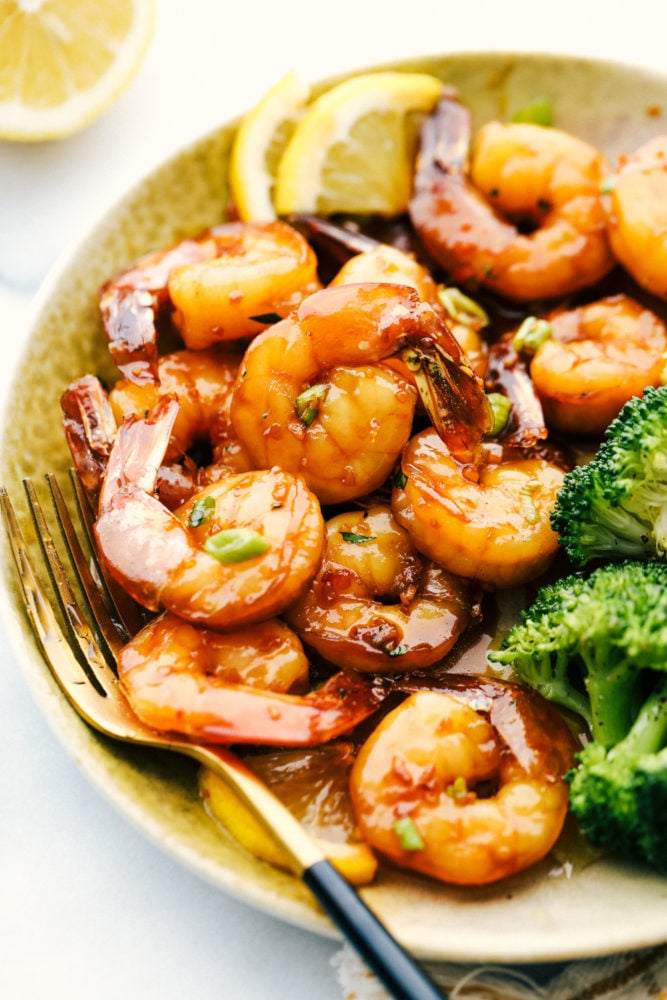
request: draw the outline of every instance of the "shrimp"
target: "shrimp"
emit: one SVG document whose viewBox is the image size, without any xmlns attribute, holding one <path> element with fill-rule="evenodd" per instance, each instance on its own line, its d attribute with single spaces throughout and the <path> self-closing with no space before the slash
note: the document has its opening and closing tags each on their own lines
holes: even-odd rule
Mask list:
<svg viewBox="0 0 667 1000">
<path fill-rule="evenodd" d="M 612 190 L 605 198 L 609 239 L 616 258 L 641 286 L 663 299 L 667 298 L 667 134 L 650 140 L 621 162 L 614 179 Z"/>
<path fill-rule="evenodd" d="M 412 198 L 409 208 L 412 221 L 429 254 L 452 275 L 455 282 L 475 281 L 515 301 L 527 301 L 565 295 L 595 283 L 614 267 L 614 260 L 607 237 L 600 183 L 609 171 L 602 155 L 592 146 L 562 131 L 530 124 L 489 122 L 479 131 L 468 170 L 471 124 L 469 111 L 451 98 L 444 98 L 424 124 Z"/>
<path fill-rule="evenodd" d="M 277 221 L 269 223 L 230 223 L 218 225 L 168 248 L 150 253 L 106 282 L 100 291 L 100 310 L 112 357 L 125 378 L 141 384 L 158 381 L 156 315 L 159 310 L 171 306 L 175 323 L 186 346 L 192 349 L 203 349 L 217 342 L 252 336 L 274 321 L 274 314 L 285 315 L 303 298 L 320 287 L 315 254 L 300 234 L 286 223 Z"/>
<path fill-rule="evenodd" d="M 241 357 L 212 348 L 199 351 L 181 350 L 160 357 L 157 364 L 159 384 L 149 383 L 137 384 L 129 380 L 116 382 L 109 395 L 111 407 L 118 425 L 129 415 L 140 416 L 153 408 L 162 396 L 174 395 L 180 404 L 165 457 L 167 463 L 180 459 L 194 448 L 211 449 L 210 463 L 198 470 L 195 479 L 197 484 L 204 485 L 226 474 L 249 471 L 252 463 L 232 428 L 230 414 L 232 393 Z"/>
<path fill-rule="evenodd" d="M 334 516 L 326 525 L 326 553 L 319 572 L 310 589 L 285 612 L 286 618 L 305 642 L 331 663 L 367 672 L 396 673 L 431 666 L 447 654 L 470 621 L 472 600 L 469 587 L 438 566 L 418 556 L 406 532 L 397 524 L 388 506 L 377 504 L 366 509 Z"/>
<path fill-rule="evenodd" d="M 110 455 L 100 495 L 99 514 L 94 527 L 97 543 L 112 576 L 136 601 L 151 610 L 167 609 L 187 620 L 214 628 L 234 629 L 275 616 L 296 599 L 308 585 L 320 563 L 324 540 L 324 525 L 318 501 L 299 477 L 277 468 L 228 476 L 205 487 L 172 513 L 153 494 L 159 467 L 168 443 L 178 408 L 178 401 L 165 396 L 146 419 L 130 418 L 120 427 Z"/>
<path fill-rule="evenodd" d="M 386 479 L 411 432 L 416 399 L 415 389 L 399 376 L 376 363 L 400 352 L 418 378 L 425 406 L 454 451 L 472 452 L 491 423 L 490 407 L 479 380 L 472 374 L 454 338 L 449 335 L 447 354 L 442 350 L 443 324 L 431 307 L 420 300 L 414 289 L 390 284 L 357 284 L 324 289 L 307 298 L 291 316 L 256 337 L 247 347 L 233 394 L 231 416 L 234 429 L 258 469 L 277 465 L 302 475 L 323 504 L 344 502 L 377 489 Z"/>
<path fill-rule="evenodd" d="M 489 451 L 487 462 L 469 466 L 458 462 L 435 432 L 428 428 L 414 436 L 401 454 L 401 475 L 395 477 L 391 504 L 396 520 L 407 530 L 417 550 L 453 573 L 500 588 L 519 585 L 538 576 L 549 565 L 558 548 L 557 537 L 550 524 L 550 514 L 564 477 L 564 470 L 546 459 L 530 457 L 507 461 L 492 461 L 494 453 Z"/>
<path fill-rule="evenodd" d="M 626 295 L 617 294 L 574 309 L 557 311 L 546 316 L 551 328 L 551 335 L 538 348 L 530 364 L 531 378 L 542 405 L 547 425 L 555 430 L 580 434 L 601 434 L 630 398 L 642 394 L 647 385 L 658 386 L 662 383 L 667 347 L 667 327 L 654 313 Z"/>
<path fill-rule="evenodd" d="M 251 743 L 314 746 L 347 732 L 376 710 L 384 695 L 382 688 L 348 672 L 338 672 L 313 691 L 308 691 L 308 663 L 298 638 L 277 618 L 224 634 L 186 622 L 167 612 L 149 622 L 121 651 L 118 662 L 119 683 L 137 717 L 155 730 L 173 732 L 209 743 Z"/>
<path fill-rule="evenodd" d="M 362 834 L 374 848 L 399 865 L 425 873 L 444 882 L 463 885 L 486 885 L 521 871 L 547 856 L 560 834 L 568 808 L 568 787 L 563 777 L 573 764 L 574 739 L 556 709 L 538 695 L 506 682 L 448 676 L 440 691 L 417 690 L 383 719 L 360 750 L 351 773 L 351 795 Z"/>
</svg>

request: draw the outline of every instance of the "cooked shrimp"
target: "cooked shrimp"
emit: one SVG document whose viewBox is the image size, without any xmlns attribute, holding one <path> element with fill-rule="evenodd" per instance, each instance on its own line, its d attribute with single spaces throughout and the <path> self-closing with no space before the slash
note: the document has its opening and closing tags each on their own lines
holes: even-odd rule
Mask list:
<svg viewBox="0 0 667 1000">
<path fill-rule="evenodd" d="M 146 419 L 129 418 L 119 429 L 110 457 L 100 496 L 100 512 L 94 528 L 99 547 L 111 574 L 139 603 L 151 610 L 166 609 L 188 620 L 221 629 L 234 629 L 275 616 L 300 595 L 319 567 L 324 541 L 324 526 L 318 502 L 299 477 L 276 468 L 233 475 L 203 488 L 172 514 L 153 494 L 157 475 L 171 432 L 179 403 L 164 397 Z"/>
<path fill-rule="evenodd" d="M 590 145 L 557 129 L 522 123 L 503 124 L 490 122 L 479 131 L 468 170 L 471 124 L 469 111 L 451 98 L 445 98 L 424 125 L 409 216 L 430 255 L 452 275 L 455 282 L 474 281 L 518 302 L 564 295 L 595 283 L 610 270 L 615 262 L 608 243 L 600 183 L 609 171 L 601 154 Z"/>
<path fill-rule="evenodd" d="M 371 846 L 401 866 L 420 871 L 450 884 L 485 885 L 521 871 L 547 856 L 559 836 L 568 809 L 568 787 L 563 777 L 573 763 L 574 739 L 556 710 L 538 695 L 507 683 L 467 677 L 447 679 L 444 690 L 415 692 L 381 721 L 359 752 L 351 774 L 351 793 L 361 831 Z"/>
<path fill-rule="evenodd" d="M 412 256 L 387 244 L 378 243 L 373 249 L 356 255 L 348 260 L 330 282 L 330 286 L 367 282 L 386 282 L 414 287 L 422 299 L 434 308 L 445 321 L 447 330 L 445 348 L 449 348 L 449 334 L 453 335 L 464 353 L 473 372 L 480 377 L 485 373 L 487 348 L 479 332 L 488 321 L 481 309 L 455 289 L 443 289 L 437 285 L 429 271 Z M 384 362 L 410 378 L 410 371 L 400 359 L 391 359 Z"/>
<path fill-rule="evenodd" d="M 619 294 L 574 309 L 557 311 L 547 316 L 552 334 L 538 348 L 530 364 L 530 374 L 543 408 L 547 425 L 552 429 L 580 434 L 601 434 L 631 397 L 642 394 L 646 387 L 661 385 L 667 348 L 667 330 L 664 323 L 651 311 L 625 295 Z"/>
<path fill-rule="evenodd" d="M 470 370 L 453 336 L 448 338 L 448 355 L 442 351 L 443 324 L 431 307 L 420 300 L 414 289 L 392 284 L 360 284 L 327 288 L 307 298 L 292 316 L 256 337 L 247 348 L 233 395 L 231 414 L 235 431 L 258 469 L 278 464 L 301 475 L 323 503 L 343 502 L 375 490 L 385 481 L 410 434 L 416 399 L 415 390 L 403 378 L 376 363 L 401 352 L 425 386 L 422 397 L 436 425 L 455 451 L 473 451 L 490 422 L 489 406 L 480 384 Z"/>
<path fill-rule="evenodd" d="M 174 395 L 180 404 L 165 457 L 167 463 L 181 458 L 197 446 L 210 449 L 211 455 L 204 468 L 198 470 L 195 479 L 197 484 L 204 485 L 226 474 L 247 471 L 251 468 L 250 459 L 234 432 L 230 417 L 231 398 L 241 356 L 215 349 L 206 349 L 201 351 L 177 351 L 160 357 L 157 366 L 159 384 L 147 383 L 139 385 L 129 380 L 122 380 L 113 387 L 109 395 L 110 403 L 118 425 L 129 415 L 141 416 L 153 408 L 162 396 Z"/>
<path fill-rule="evenodd" d="M 428 429 L 414 436 L 401 454 L 401 475 L 394 478 L 392 509 L 397 520 L 407 530 L 417 550 L 453 573 L 499 587 L 514 586 L 534 578 L 544 571 L 558 550 L 557 538 L 550 525 L 550 513 L 564 476 L 563 469 L 541 458 L 523 458 L 512 461 L 494 461 L 491 452 L 487 464 L 465 465 L 456 460 L 436 433 Z"/>
<path fill-rule="evenodd" d="M 273 320 L 274 314 L 285 315 L 303 298 L 319 287 L 315 254 L 300 234 L 285 223 L 279 221 L 268 223 L 231 223 L 218 225 L 167 249 L 150 253 L 106 282 L 100 292 L 100 309 L 112 356 L 125 378 L 138 383 L 157 381 L 156 311 L 171 305 L 174 320 L 187 347 L 200 350 L 215 343 L 254 335 Z"/>
<path fill-rule="evenodd" d="M 621 161 L 610 195 L 605 200 L 608 216 L 608 234 L 614 254 L 639 285 L 663 299 L 667 298 L 667 134 L 653 138 Z"/>
<path fill-rule="evenodd" d="M 350 673 L 340 672 L 308 694 L 308 664 L 299 641 L 286 625 L 276 618 L 224 634 L 188 623 L 167 612 L 150 622 L 121 651 L 118 663 L 119 682 L 138 718 L 156 730 L 174 732 L 210 743 L 250 743 L 313 746 L 346 732 L 375 711 L 384 696 L 381 689 Z"/>
<path fill-rule="evenodd" d="M 438 566 L 418 556 L 405 530 L 398 525 L 388 506 L 374 505 L 369 508 L 335 516 L 326 525 L 326 554 L 318 574 L 309 590 L 286 613 L 286 618 L 305 642 L 332 663 L 367 672 L 394 673 L 431 666 L 447 654 L 470 620 L 472 601 L 468 586 Z"/>
</svg>

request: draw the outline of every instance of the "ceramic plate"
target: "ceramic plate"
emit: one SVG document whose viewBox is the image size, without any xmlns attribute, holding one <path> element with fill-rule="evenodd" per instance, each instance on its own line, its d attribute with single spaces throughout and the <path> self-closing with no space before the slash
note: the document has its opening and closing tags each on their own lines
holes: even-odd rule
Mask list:
<svg viewBox="0 0 667 1000">
<path fill-rule="evenodd" d="M 96 312 L 96 290 L 107 276 L 139 255 L 223 219 L 227 199 L 226 164 L 235 123 L 224 126 L 173 157 L 135 187 L 105 215 L 83 243 L 57 269 L 43 290 L 24 354 L 12 386 L 2 438 L 1 479 L 20 501 L 22 476 L 67 469 L 69 461 L 60 426 L 59 396 L 66 383 L 83 372 L 113 375 Z M 530 871 L 493 887 L 461 890 L 386 869 L 364 894 L 394 933 L 420 957 L 461 961 L 530 962 L 585 957 L 653 944 L 667 939 L 667 881 L 642 870 L 570 852 L 566 841 L 550 858 Z M 5 548 L 2 566 L 5 618 L 19 660 L 47 719 L 85 772 L 125 815 L 179 860 L 224 890 L 289 922 L 329 935 L 335 934 L 299 882 L 244 854 L 211 823 L 198 802 L 195 766 L 172 756 L 127 749 L 96 736 L 75 716 L 48 677 L 19 602 L 11 558 Z M 552 98 L 556 124 L 600 146 L 612 159 L 663 129 L 659 114 L 667 105 L 667 79 L 636 69 L 602 62 L 540 55 L 466 54 L 413 61 L 395 68 L 429 71 L 457 87 L 478 121 L 507 116 L 544 94 Z"/>
</svg>

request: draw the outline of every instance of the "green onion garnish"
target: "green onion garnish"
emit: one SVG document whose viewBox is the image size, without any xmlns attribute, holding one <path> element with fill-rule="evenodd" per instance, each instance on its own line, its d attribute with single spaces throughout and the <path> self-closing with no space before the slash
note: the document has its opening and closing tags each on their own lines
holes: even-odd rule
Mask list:
<svg viewBox="0 0 667 1000">
<path fill-rule="evenodd" d="M 518 353 L 534 355 L 542 344 L 552 336 L 552 326 L 548 321 L 534 316 L 527 316 L 519 327 L 512 340 L 512 347 Z"/>
<path fill-rule="evenodd" d="M 320 405 L 329 390 L 327 384 L 316 384 L 303 391 L 296 399 L 294 405 L 295 412 L 300 421 L 306 426 L 310 426 L 318 414 Z"/>
<path fill-rule="evenodd" d="M 247 528 L 235 528 L 221 530 L 207 539 L 204 545 L 204 549 L 221 563 L 232 564 L 252 559 L 264 553 L 269 547 L 268 541 L 257 531 Z"/>
<path fill-rule="evenodd" d="M 214 498 L 210 496 L 206 496 L 195 501 L 189 517 L 189 526 L 193 528 L 210 523 L 215 507 L 215 502 Z"/>
<path fill-rule="evenodd" d="M 356 533 L 355 532 L 341 531 L 340 534 L 344 541 L 353 544 L 364 544 L 364 543 L 376 540 L 377 536 L 373 536 Z"/>
<path fill-rule="evenodd" d="M 533 124 L 543 126 L 551 126 L 553 123 L 553 110 L 551 100 L 546 97 L 539 97 L 531 103 L 516 111 L 512 117 L 512 122 Z"/>
<path fill-rule="evenodd" d="M 401 848 L 406 851 L 416 851 L 423 850 L 425 845 L 420 833 L 411 817 L 403 817 L 393 822 L 393 829 L 399 840 Z"/>
<path fill-rule="evenodd" d="M 500 434 L 507 424 L 512 410 L 512 403 L 506 396 L 501 393 L 492 392 L 487 394 L 487 398 L 491 406 L 493 417 L 492 429 L 488 432 L 490 436 L 496 436 Z"/>
</svg>

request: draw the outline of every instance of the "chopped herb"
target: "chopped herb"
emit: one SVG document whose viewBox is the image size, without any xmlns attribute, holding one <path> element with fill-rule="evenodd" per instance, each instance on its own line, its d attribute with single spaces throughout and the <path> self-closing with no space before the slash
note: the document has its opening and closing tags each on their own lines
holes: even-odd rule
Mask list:
<svg viewBox="0 0 667 1000">
<path fill-rule="evenodd" d="M 296 399 L 294 405 L 295 412 L 300 421 L 307 427 L 310 426 L 315 419 L 319 411 L 320 403 L 325 399 L 329 387 L 325 384 L 316 384 L 303 391 Z"/>
<path fill-rule="evenodd" d="M 269 313 L 256 315 L 250 317 L 250 320 L 264 324 L 274 324 L 281 321 L 283 317 L 276 313 L 271 312 Z"/>
<path fill-rule="evenodd" d="M 195 501 L 189 517 L 189 526 L 193 528 L 210 523 L 215 507 L 215 502 L 214 498 L 210 496 L 206 496 Z"/>
<path fill-rule="evenodd" d="M 471 326 L 477 329 L 488 326 L 490 321 L 487 313 L 479 304 L 456 287 L 442 287 L 438 292 L 438 299 L 450 318 L 467 326 Z"/>
<path fill-rule="evenodd" d="M 602 194 L 611 194 L 616 186 L 617 179 L 617 175 L 612 174 L 607 176 L 601 180 L 599 187 L 599 192 Z"/>
<path fill-rule="evenodd" d="M 464 776 L 458 776 L 446 789 L 446 794 L 453 798 L 462 798 L 468 794 L 468 788 L 466 780 Z"/>
<path fill-rule="evenodd" d="M 517 353 L 533 356 L 542 344 L 552 336 L 552 326 L 548 321 L 534 316 L 529 316 L 524 319 L 512 340 L 512 346 Z"/>
<path fill-rule="evenodd" d="M 404 489 L 408 481 L 408 477 L 402 470 L 396 473 L 393 481 L 394 485 L 397 489 Z"/>
<path fill-rule="evenodd" d="M 408 652 L 408 647 L 405 645 L 399 645 L 394 648 L 387 651 L 389 656 L 394 657 L 403 655 Z"/>
<path fill-rule="evenodd" d="M 553 107 L 550 99 L 546 97 L 539 97 L 529 104 L 516 111 L 512 117 L 512 121 L 518 123 L 528 123 L 547 127 L 553 125 Z"/>
<path fill-rule="evenodd" d="M 344 541 L 353 544 L 364 544 L 364 543 L 376 540 L 377 536 L 373 536 L 345 531 L 341 531 L 340 534 Z"/>
<path fill-rule="evenodd" d="M 406 851 L 416 851 L 423 850 L 425 845 L 421 835 L 412 818 L 408 817 L 403 817 L 393 822 L 393 829 L 399 840 L 401 848 Z"/>
<path fill-rule="evenodd" d="M 491 406 L 493 417 L 492 429 L 488 432 L 490 437 L 499 435 L 506 426 L 512 410 L 512 403 L 506 396 L 501 393 L 493 392 L 487 394 L 487 398 Z"/>
<path fill-rule="evenodd" d="M 226 564 L 233 564 L 257 557 L 265 552 L 269 547 L 268 541 L 257 531 L 247 528 L 235 528 L 223 530 L 209 537 L 204 544 L 205 550 L 220 562 Z"/>
</svg>

